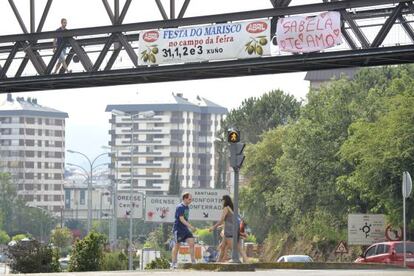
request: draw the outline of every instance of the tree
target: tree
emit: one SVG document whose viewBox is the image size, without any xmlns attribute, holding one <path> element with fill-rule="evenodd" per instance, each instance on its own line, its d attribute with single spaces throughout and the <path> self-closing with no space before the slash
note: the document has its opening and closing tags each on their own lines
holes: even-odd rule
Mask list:
<svg viewBox="0 0 414 276">
<path fill-rule="evenodd" d="M 99 271 L 102 264 L 103 258 L 103 247 L 106 242 L 105 237 L 101 234 L 94 232 L 90 232 L 84 239 L 76 241 L 74 246 L 72 252 L 71 258 L 69 264 L 69 271 Z"/>
<path fill-rule="evenodd" d="M 24 273 L 38 273 L 55 272 L 59 271 L 58 255 L 54 254 L 53 250 L 50 246 L 42 244 L 35 240 L 28 240 L 26 241 L 19 241 L 8 249 L 11 260 L 10 266 L 13 272 Z"/>
<path fill-rule="evenodd" d="M 287 124 L 290 120 L 295 121 L 299 116 L 300 112 L 301 102 L 297 101 L 294 96 L 286 94 L 280 90 L 273 90 L 263 95 L 259 98 L 249 98 L 243 101 L 242 106 L 231 111 L 226 118 L 223 128 L 226 130 L 230 127 L 236 127 L 240 130 L 243 141 L 247 143 L 257 143 L 260 139 L 262 133 L 278 126 Z"/>
<path fill-rule="evenodd" d="M 12 184 L 11 179 L 11 175 L 8 173 L 0 173 L 0 210 L 2 221 L 6 221 L 9 222 L 4 225 L 6 231 L 10 233 L 12 229 L 10 229 L 13 213 L 13 209 L 15 205 L 14 203 L 17 197 L 16 186 Z"/>
<path fill-rule="evenodd" d="M 0 230 L 0 244 L 3 245 L 7 244 L 10 240 L 10 236 L 3 230 Z"/>
<path fill-rule="evenodd" d="M 51 242 L 61 250 L 71 245 L 73 237 L 71 232 L 68 228 L 64 227 L 62 228 L 58 227 L 60 228 L 56 228 L 52 231 L 51 238 Z"/>
<path fill-rule="evenodd" d="M 181 186 L 180 176 L 180 172 L 179 165 L 177 158 L 173 158 L 171 163 L 171 167 L 170 182 L 168 194 L 171 195 L 179 195 Z"/>
</svg>

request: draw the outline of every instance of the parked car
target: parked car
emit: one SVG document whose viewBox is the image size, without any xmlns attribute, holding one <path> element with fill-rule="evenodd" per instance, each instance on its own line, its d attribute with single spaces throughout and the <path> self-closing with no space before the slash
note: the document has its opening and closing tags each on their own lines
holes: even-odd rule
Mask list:
<svg viewBox="0 0 414 276">
<path fill-rule="evenodd" d="M 354 261 L 357 263 L 376 263 L 393 264 L 402 266 L 404 254 L 403 253 L 404 249 L 402 241 L 390 241 L 388 242 L 376 243 L 367 248 L 367 249 L 359 258 Z M 414 268 L 414 242 L 408 241 L 406 243 L 406 263 L 408 268 Z"/>
<path fill-rule="evenodd" d="M 58 260 L 61 268 L 64 272 L 65 271 L 68 269 L 70 258 L 70 256 L 66 256 L 68 257 L 61 258 Z"/>
<path fill-rule="evenodd" d="M 281 256 L 277 261 L 278 262 L 313 262 L 313 260 L 310 256 L 304 255 L 283 255 L 285 256 Z"/>
</svg>

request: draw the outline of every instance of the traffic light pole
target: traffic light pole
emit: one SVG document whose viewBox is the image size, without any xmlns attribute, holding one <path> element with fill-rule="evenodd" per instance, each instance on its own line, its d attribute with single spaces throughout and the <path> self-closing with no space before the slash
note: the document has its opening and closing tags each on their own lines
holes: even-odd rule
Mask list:
<svg viewBox="0 0 414 276">
<path fill-rule="evenodd" d="M 233 231 L 232 252 L 232 259 L 229 261 L 232 263 L 240 263 L 240 261 L 238 247 L 240 241 L 239 238 L 239 225 L 238 216 L 239 218 L 238 211 L 238 205 L 239 183 L 239 168 L 237 167 L 233 167 L 234 173 L 234 199 L 233 203 L 234 207 L 233 213 L 234 211 L 233 220 Z M 237 145 L 235 144 L 231 144 L 231 148 L 233 145 Z"/>
<path fill-rule="evenodd" d="M 239 248 L 240 236 L 238 206 L 239 184 L 239 171 L 241 167 L 244 160 L 243 150 L 246 144 L 240 143 L 240 132 L 236 129 L 232 128 L 228 130 L 228 141 L 230 144 L 230 164 L 234 171 L 234 185 L 233 208 L 233 230 L 232 253 L 232 259 L 229 261 L 232 263 L 240 263 L 239 252 Z"/>
</svg>

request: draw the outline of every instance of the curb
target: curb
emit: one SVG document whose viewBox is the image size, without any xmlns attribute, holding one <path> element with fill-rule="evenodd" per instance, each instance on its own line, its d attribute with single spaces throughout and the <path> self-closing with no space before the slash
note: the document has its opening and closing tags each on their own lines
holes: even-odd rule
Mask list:
<svg viewBox="0 0 414 276">
<path fill-rule="evenodd" d="M 403 267 L 395 265 L 380 264 L 376 264 L 346 263 L 320 263 L 314 262 L 312 263 L 265 263 L 243 264 L 219 263 L 206 263 L 192 264 L 188 263 L 179 265 L 179 268 L 186 270 L 186 269 L 211 271 L 253 271 L 260 270 L 283 269 L 304 269 L 308 270 L 329 269 L 345 270 L 350 269 L 358 270 L 389 269 L 403 269 Z"/>
</svg>

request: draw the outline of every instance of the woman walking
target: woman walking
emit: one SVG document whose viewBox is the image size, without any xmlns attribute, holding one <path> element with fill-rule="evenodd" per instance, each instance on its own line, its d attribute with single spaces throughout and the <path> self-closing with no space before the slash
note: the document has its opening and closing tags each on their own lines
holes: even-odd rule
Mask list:
<svg viewBox="0 0 414 276">
<path fill-rule="evenodd" d="M 229 195 L 224 195 L 222 199 L 223 201 L 223 205 L 221 217 L 219 221 L 208 230 L 212 231 L 224 223 L 224 234 L 223 241 L 220 247 L 220 252 L 218 257 L 217 262 L 223 262 L 227 254 L 227 251 L 232 248 L 233 232 L 233 219 L 234 215 L 233 208 L 234 210 L 233 203 Z M 248 261 L 246 254 L 243 249 L 241 244 L 240 235 L 238 235 L 238 249 L 244 263 Z M 237 229 L 240 225 L 236 225 Z"/>
</svg>

